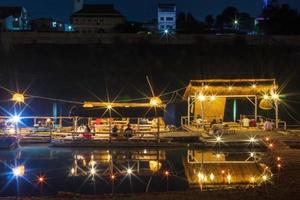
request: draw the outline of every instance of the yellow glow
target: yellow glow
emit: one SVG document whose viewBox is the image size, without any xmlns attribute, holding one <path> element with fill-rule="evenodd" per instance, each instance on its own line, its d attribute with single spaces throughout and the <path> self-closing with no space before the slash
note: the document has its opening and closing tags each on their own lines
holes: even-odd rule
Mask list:
<svg viewBox="0 0 300 200">
<path fill-rule="evenodd" d="M 133 173 L 132 169 L 128 168 L 127 170 L 127 174 L 130 175 Z"/>
<path fill-rule="evenodd" d="M 254 157 L 254 153 L 252 151 L 250 154 L 250 157 Z"/>
<path fill-rule="evenodd" d="M 111 179 L 114 180 L 115 179 L 115 175 L 111 175 Z"/>
<path fill-rule="evenodd" d="M 24 103 L 25 99 L 24 95 L 19 93 L 15 93 L 14 95 L 13 93 L 12 100 L 13 101 L 20 103 Z"/>
<path fill-rule="evenodd" d="M 210 87 L 207 85 L 206 84 L 204 88 L 207 89 Z"/>
<path fill-rule="evenodd" d="M 94 169 L 93 167 L 90 171 L 91 176 L 92 175 L 95 175 L 96 173 L 95 167 Z"/>
<path fill-rule="evenodd" d="M 168 176 L 169 175 L 169 171 L 165 171 L 165 176 Z"/>
<path fill-rule="evenodd" d="M 75 173 L 75 168 L 71 168 L 71 174 L 74 175 Z"/>
<path fill-rule="evenodd" d="M 281 159 L 281 157 L 277 157 L 277 161 L 280 161 Z"/>
<path fill-rule="evenodd" d="M 266 93 L 264 96 L 263 94 L 263 99 L 268 100 L 269 98 L 269 97 Z"/>
<path fill-rule="evenodd" d="M 14 134 L 15 133 L 15 129 L 14 128 L 10 128 L 9 131 L 10 134 Z"/>
<path fill-rule="evenodd" d="M 212 95 L 210 98 L 211 102 L 212 101 L 216 100 L 216 96 Z"/>
<path fill-rule="evenodd" d="M 257 87 L 255 83 L 254 85 L 253 83 L 252 88 L 256 88 Z"/>
<path fill-rule="evenodd" d="M 150 105 L 154 107 L 159 106 L 162 104 L 162 100 L 158 97 L 152 97 L 150 100 Z"/>
<path fill-rule="evenodd" d="M 89 103 L 84 103 L 83 107 L 86 108 L 93 108 L 94 107 L 93 104 Z"/>
<path fill-rule="evenodd" d="M 23 165 L 19 166 L 18 166 L 12 169 L 14 176 L 20 177 L 24 176 L 25 172 L 25 166 Z"/>
<path fill-rule="evenodd" d="M 206 98 L 203 94 L 199 94 L 197 97 L 198 100 L 201 101 L 205 101 L 206 99 Z"/>
<path fill-rule="evenodd" d="M 229 90 L 231 91 L 233 89 L 232 86 L 229 86 L 228 89 Z"/>
<path fill-rule="evenodd" d="M 223 139 L 219 136 L 217 136 L 216 139 L 217 142 L 221 142 L 222 140 Z"/>
<path fill-rule="evenodd" d="M 278 100 L 279 99 L 279 95 L 277 93 L 273 93 L 272 96 L 273 101 L 274 100 Z"/>
<path fill-rule="evenodd" d="M 252 176 L 250 179 L 250 182 L 253 183 L 255 182 L 255 177 Z"/>
<path fill-rule="evenodd" d="M 156 172 L 160 169 L 162 164 L 160 162 L 156 161 L 149 161 L 149 167 L 151 171 Z"/>
<path fill-rule="evenodd" d="M 112 105 L 110 104 L 108 104 L 107 107 L 107 109 L 110 109 L 108 110 L 112 109 Z"/>
<path fill-rule="evenodd" d="M 222 156 L 220 154 L 216 154 L 216 157 L 219 158 Z"/>
<path fill-rule="evenodd" d="M 228 183 L 230 183 L 232 178 L 233 177 L 229 174 L 228 173 L 227 178 Z"/>
<path fill-rule="evenodd" d="M 268 179 L 267 175 L 263 175 L 262 177 L 263 181 L 266 181 Z"/>
<path fill-rule="evenodd" d="M 203 173 L 199 172 L 197 176 L 198 176 L 198 180 L 201 182 L 205 181 L 205 175 Z"/>
<path fill-rule="evenodd" d="M 215 177 L 213 173 L 211 173 L 210 176 L 210 180 L 213 181 Z"/>
</svg>

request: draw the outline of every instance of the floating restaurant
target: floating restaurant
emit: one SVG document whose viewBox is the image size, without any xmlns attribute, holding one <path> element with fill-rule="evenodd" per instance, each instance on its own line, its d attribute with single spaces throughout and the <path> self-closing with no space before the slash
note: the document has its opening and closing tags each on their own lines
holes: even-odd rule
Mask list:
<svg viewBox="0 0 300 200">
<path fill-rule="evenodd" d="M 252 127 L 253 128 L 270 129 L 286 128 L 286 123 L 279 118 L 279 106 L 280 102 L 278 90 L 279 88 L 275 80 L 276 79 L 211 79 L 207 80 L 191 80 L 184 93 L 184 97 L 187 101 L 187 116 L 183 116 L 181 119 L 181 123 L 183 128 L 188 131 L 198 131 L 206 129 L 213 126 L 223 129 L 225 128 L 230 129 L 238 129 L 244 127 L 248 128 Z M 237 112 L 236 101 L 241 99 L 245 99 L 249 101 L 253 107 L 252 115 L 241 115 L 238 119 Z M 225 121 L 225 112 L 227 103 L 225 103 L 230 100 L 233 100 L 232 121 Z M 268 118 L 258 114 L 259 109 L 264 110 L 274 110 L 275 115 L 273 119 Z M 273 124 L 275 127 L 270 128 Z"/>
</svg>

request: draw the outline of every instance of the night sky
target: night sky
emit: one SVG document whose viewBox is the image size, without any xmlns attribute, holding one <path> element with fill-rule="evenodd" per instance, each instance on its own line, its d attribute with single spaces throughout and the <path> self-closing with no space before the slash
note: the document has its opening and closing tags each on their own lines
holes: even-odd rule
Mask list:
<svg viewBox="0 0 300 200">
<path fill-rule="evenodd" d="M 178 12 L 183 11 L 191 12 L 195 17 L 199 19 L 203 19 L 206 15 L 211 14 L 217 14 L 221 12 L 225 7 L 230 6 L 236 6 L 239 10 L 247 12 L 254 16 L 260 13 L 262 6 L 262 0 L 86 0 L 85 3 L 112 3 L 130 20 L 143 21 L 148 20 L 155 18 L 156 6 L 159 3 L 175 3 L 177 6 Z M 72 12 L 73 6 L 73 0 L 0 0 L 0 5 L 22 5 L 28 9 L 30 13 L 30 18 L 45 17 L 50 17 L 67 21 L 69 16 Z M 296 8 L 299 10 L 300 6 L 300 0 L 279 0 L 280 3 L 287 3 L 291 5 L 291 7 Z"/>
</svg>

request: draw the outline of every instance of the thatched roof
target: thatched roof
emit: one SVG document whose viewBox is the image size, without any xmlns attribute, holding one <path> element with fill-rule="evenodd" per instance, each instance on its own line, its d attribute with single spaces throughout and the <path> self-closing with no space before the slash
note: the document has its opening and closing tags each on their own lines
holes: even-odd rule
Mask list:
<svg viewBox="0 0 300 200">
<path fill-rule="evenodd" d="M 193 96 L 200 93 L 204 95 L 227 96 L 232 96 L 245 95 L 252 96 L 256 95 L 258 96 L 266 94 L 270 94 L 271 91 L 276 91 L 277 87 L 275 79 L 209 79 L 207 80 L 191 80 L 185 91 L 184 96 L 185 100 L 189 96 Z"/>
</svg>

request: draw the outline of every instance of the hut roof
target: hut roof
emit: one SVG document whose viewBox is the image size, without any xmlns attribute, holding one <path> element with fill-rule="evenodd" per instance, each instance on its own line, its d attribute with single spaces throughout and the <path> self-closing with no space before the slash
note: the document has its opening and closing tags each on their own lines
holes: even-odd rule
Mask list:
<svg viewBox="0 0 300 200">
<path fill-rule="evenodd" d="M 251 96 L 268 94 L 273 91 L 276 91 L 277 87 L 275 79 L 208 79 L 206 80 L 191 80 L 185 91 L 184 96 L 185 100 L 189 97 L 200 93 L 204 95 L 226 96 L 230 97 L 231 96 L 239 96 L 237 95 L 246 96 Z"/>
</svg>

